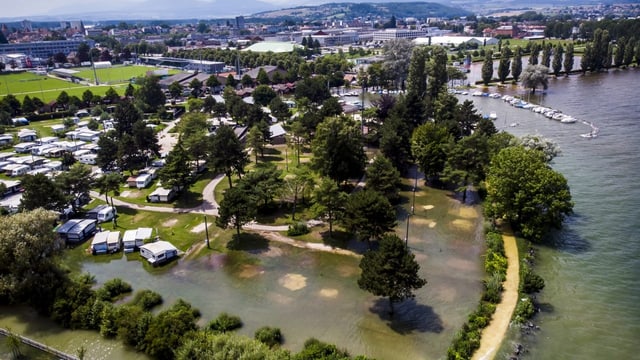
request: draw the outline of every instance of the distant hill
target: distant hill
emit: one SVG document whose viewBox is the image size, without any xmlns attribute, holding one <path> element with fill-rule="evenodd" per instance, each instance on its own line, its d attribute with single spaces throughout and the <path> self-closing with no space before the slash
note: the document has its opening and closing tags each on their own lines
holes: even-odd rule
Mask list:
<svg viewBox="0 0 640 360">
<path fill-rule="evenodd" d="M 394 16 L 399 19 L 409 17 L 421 18 L 430 17 L 444 17 L 448 18 L 472 15 L 471 12 L 456 7 L 452 7 L 437 3 L 423 2 L 390 2 L 386 3 L 332 3 L 313 6 L 301 6 L 278 10 L 261 12 L 251 15 L 251 18 L 265 19 L 284 18 L 290 18 L 303 19 L 307 21 L 323 20 L 328 19 L 340 19 L 344 17 L 348 14 L 348 18 L 355 18 L 359 17 L 368 18 L 388 18 Z"/>
</svg>

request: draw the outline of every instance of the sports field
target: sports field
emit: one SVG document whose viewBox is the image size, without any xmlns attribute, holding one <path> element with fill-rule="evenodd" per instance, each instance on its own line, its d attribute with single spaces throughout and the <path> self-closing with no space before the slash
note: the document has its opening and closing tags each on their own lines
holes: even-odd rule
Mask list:
<svg viewBox="0 0 640 360">
<path fill-rule="evenodd" d="M 128 79 L 146 75 L 147 71 L 157 69 L 153 67 L 141 66 L 114 66 L 114 67 L 96 70 L 100 84 L 106 84 L 98 86 L 79 84 L 44 75 L 37 75 L 29 72 L 15 73 L 0 73 L 0 99 L 8 94 L 13 94 L 21 101 L 27 95 L 40 98 L 43 102 L 48 102 L 57 98 L 60 92 L 64 90 L 71 96 L 75 95 L 81 98 L 83 92 L 89 89 L 94 94 L 103 96 L 109 87 L 113 87 L 118 94 L 122 95 L 129 83 Z M 94 83 L 93 70 L 89 68 L 75 68 L 79 72 L 74 75 L 85 79 L 92 84 Z M 169 74 L 173 74 L 179 72 L 176 70 L 169 70 Z"/>
<path fill-rule="evenodd" d="M 109 68 L 96 69 L 96 75 L 97 73 L 99 83 L 104 84 L 108 84 L 127 83 L 132 78 L 143 76 L 149 71 L 158 70 L 154 67 L 144 66 L 126 66 L 120 65 Z M 74 75 L 91 82 L 94 82 L 94 74 L 93 69 L 86 67 L 80 68 L 71 69 L 79 72 Z M 178 72 L 177 70 L 170 69 L 168 74 L 174 74 Z"/>
</svg>

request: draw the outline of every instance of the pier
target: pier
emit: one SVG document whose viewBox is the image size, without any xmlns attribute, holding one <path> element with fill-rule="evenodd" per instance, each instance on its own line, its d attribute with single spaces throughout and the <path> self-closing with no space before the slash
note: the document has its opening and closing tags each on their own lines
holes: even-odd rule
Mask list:
<svg viewBox="0 0 640 360">
<path fill-rule="evenodd" d="M 18 338 L 22 343 L 53 355 L 58 359 L 67 360 L 79 360 L 78 356 L 68 354 L 54 348 L 31 339 L 23 336 L 19 334 L 11 332 L 3 328 L 0 328 L 0 335 L 7 337 L 14 336 Z"/>
</svg>

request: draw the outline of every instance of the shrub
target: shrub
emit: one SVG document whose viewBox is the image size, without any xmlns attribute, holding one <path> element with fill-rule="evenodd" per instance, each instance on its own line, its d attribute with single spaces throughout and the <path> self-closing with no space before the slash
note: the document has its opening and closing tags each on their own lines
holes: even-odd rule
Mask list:
<svg viewBox="0 0 640 360">
<path fill-rule="evenodd" d="M 287 233 L 288 236 L 296 236 L 303 235 L 309 233 L 309 231 L 308 227 L 306 223 L 300 222 L 297 223 L 289 226 Z"/>
<path fill-rule="evenodd" d="M 241 320 L 238 316 L 230 315 L 226 313 L 221 313 L 217 318 L 213 320 L 208 324 L 208 328 L 215 332 L 224 333 L 235 330 L 240 328 L 244 325 Z"/>
<path fill-rule="evenodd" d="M 130 293 L 132 290 L 132 286 L 121 279 L 116 278 L 108 281 L 103 285 L 103 287 L 96 291 L 96 295 L 98 299 L 106 301 L 112 301 L 121 295 L 126 293 Z"/>
<path fill-rule="evenodd" d="M 507 266 L 507 260 L 504 256 L 494 252 L 488 251 L 485 258 L 485 265 L 484 263 L 485 271 L 489 274 L 497 274 L 501 275 L 503 280 L 506 274 Z"/>
<path fill-rule="evenodd" d="M 483 300 L 488 301 L 492 303 L 499 303 L 501 299 L 501 295 L 503 288 L 502 284 L 503 278 L 500 274 L 494 272 L 489 279 L 484 282 L 485 287 L 485 291 L 483 295 Z"/>
<path fill-rule="evenodd" d="M 515 310 L 514 322 L 518 324 L 522 324 L 533 317 L 535 313 L 535 308 L 532 300 L 528 296 L 521 299 L 518 303 Z"/>
<path fill-rule="evenodd" d="M 270 347 L 273 347 L 282 343 L 282 336 L 281 332 L 279 328 L 274 328 L 265 326 L 258 329 L 255 333 L 254 338 Z"/>
<path fill-rule="evenodd" d="M 489 231 L 486 235 L 486 242 L 488 250 L 492 250 L 491 251 L 501 255 L 504 255 L 504 243 L 501 234 L 493 231 Z"/>
<path fill-rule="evenodd" d="M 531 269 L 524 261 L 521 266 L 521 275 L 520 292 L 529 294 L 538 292 L 544 288 L 545 284 L 544 279 L 540 276 L 534 273 Z"/>
<path fill-rule="evenodd" d="M 156 306 L 162 304 L 163 300 L 160 294 L 150 290 L 146 289 L 136 293 L 134 298 L 131 303 L 133 305 L 138 306 L 146 311 L 152 310 L 151 309 Z"/>
</svg>

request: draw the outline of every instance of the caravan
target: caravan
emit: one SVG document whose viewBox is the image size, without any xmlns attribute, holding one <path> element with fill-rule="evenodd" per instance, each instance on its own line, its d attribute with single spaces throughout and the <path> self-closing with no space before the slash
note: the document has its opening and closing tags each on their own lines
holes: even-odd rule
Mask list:
<svg viewBox="0 0 640 360">
<path fill-rule="evenodd" d="M 156 266 L 168 261 L 178 256 L 178 249 L 170 243 L 166 241 L 157 241 L 152 243 L 146 244 L 140 247 L 140 253 L 142 257 L 146 258 L 148 262 L 154 266 Z"/>
<path fill-rule="evenodd" d="M 153 180 L 153 178 L 151 174 L 142 174 L 136 178 L 136 188 L 141 189 L 145 188 L 150 185 Z"/>
<path fill-rule="evenodd" d="M 153 230 L 150 228 L 139 228 L 136 230 L 129 230 L 125 231 L 122 239 L 124 251 L 125 253 L 129 253 L 134 251 L 144 245 L 145 241 L 151 239 Z"/>
<path fill-rule="evenodd" d="M 116 209 L 110 206 L 106 205 L 100 205 L 86 212 L 86 218 L 93 219 L 97 220 L 100 223 L 109 221 L 113 219 L 117 214 Z"/>
<path fill-rule="evenodd" d="M 97 154 L 85 154 L 83 155 L 78 157 L 78 162 L 88 165 L 94 165 L 96 164 Z"/>
</svg>

